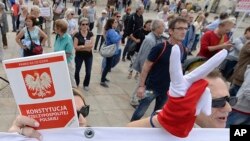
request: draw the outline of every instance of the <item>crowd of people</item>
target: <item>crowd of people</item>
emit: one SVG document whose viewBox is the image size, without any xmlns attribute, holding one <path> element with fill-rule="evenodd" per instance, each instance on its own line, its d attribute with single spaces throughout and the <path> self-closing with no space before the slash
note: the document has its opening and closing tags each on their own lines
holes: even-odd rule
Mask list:
<svg viewBox="0 0 250 141">
<path fill-rule="evenodd" d="M 103 57 L 100 86 L 108 89 L 110 81 L 107 77 L 108 73 L 112 73 L 111 69 L 116 66 L 120 59 L 124 62 L 130 60 L 128 79 L 132 79 L 133 71 L 137 72 L 134 77 L 137 81 L 131 97 L 130 103 L 135 109 L 128 127 L 162 127 L 172 134 L 181 137 L 188 136 L 182 131 L 174 131 L 177 127 L 189 130 L 193 127 L 211 128 L 224 128 L 234 124 L 250 124 L 249 77 L 250 60 L 249 55 L 250 51 L 250 26 L 245 29 L 244 35 L 236 38 L 232 36 L 235 32 L 236 18 L 225 12 L 220 13 L 219 17 L 208 23 L 209 12 L 200 11 L 196 14 L 189 5 L 175 0 L 171 1 L 156 0 L 156 14 L 155 19 L 145 20 L 143 9 L 150 10 L 151 0 L 135 0 L 135 9 L 131 8 L 131 1 L 127 0 L 107 1 L 107 7 L 101 10 L 100 17 L 96 9 L 96 1 L 91 1 L 72 0 L 75 9 L 67 8 L 65 0 L 54 0 L 51 8 L 51 1 L 43 0 L 33 0 L 33 5 L 30 11 L 23 0 L 17 2 L 11 1 L 13 32 L 17 32 L 16 41 L 20 47 L 20 57 L 36 55 L 31 53 L 33 42 L 42 46 L 53 47 L 55 51 L 65 51 L 76 104 L 78 112 L 82 108 L 89 108 L 81 94 L 75 94 L 80 84 L 80 72 L 83 61 L 85 65 L 85 77 L 83 83 L 83 89 L 88 92 L 90 83 L 94 52 L 99 52 L 103 46 L 115 45 L 115 53 L 110 57 Z M 18 116 L 10 129 L 11 132 L 17 132 L 26 136 L 39 138 L 40 134 L 34 128 L 40 124 L 33 119 L 23 116 Z M 207 68 L 197 65 L 197 69 L 204 74 L 194 73 L 190 70 L 182 70 L 181 65 L 191 58 L 200 57 L 206 60 Z M 6 49 L 7 45 L 6 34 L 8 27 L 4 2 L 0 4 L 1 42 Z M 151 117 L 142 119 L 152 100 L 156 101 Z M 50 16 L 46 17 L 39 14 L 42 7 L 48 7 L 52 10 Z M 79 118 L 80 126 L 87 126 L 85 118 L 89 113 L 80 113 Z M 51 45 L 51 32 L 56 34 L 54 45 Z M 189 112 L 191 117 L 184 120 L 182 112 Z M 186 97 L 182 100 L 176 100 L 176 93 Z M 212 107 L 203 105 L 211 98 Z M 211 109 L 211 114 L 200 108 Z M 183 76 L 182 72 L 192 72 Z M 198 92 L 199 97 L 191 97 Z M 181 110 L 182 105 L 189 107 Z M 196 91 L 191 91 L 196 87 L 200 88 Z M 176 120 L 183 120 L 182 125 Z M 96 33 L 93 32 L 93 27 L 97 29 Z M 198 80 L 201 87 L 196 84 Z M 74 17 L 78 14 L 78 20 Z M 228 89 L 228 81 L 231 85 Z M 124 48 L 121 54 L 122 45 Z M 204 100 L 205 95 L 208 99 Z M 124 16 L 122 11 L 124 7 Z M 211 97 L 208 96 L 211 91 Z M 178 109 L 179 113 L 175 113 Z"/>
</svg>

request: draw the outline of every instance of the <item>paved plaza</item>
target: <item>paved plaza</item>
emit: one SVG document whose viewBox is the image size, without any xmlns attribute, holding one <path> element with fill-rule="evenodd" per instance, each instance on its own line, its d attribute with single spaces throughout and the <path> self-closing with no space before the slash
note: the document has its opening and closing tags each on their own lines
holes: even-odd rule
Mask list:
<svg viewBox="0 0 250 141">
<path fill-rule="evenodd" d="M 108 76 L 111 81 L 109 84 L 110 88 L 104 88 L 99 85 L 101 77 L 101 63 L 102 57 L 98 53 L 94 53 L 93 52 L 94 56 L 90 86 L 89 92 L 83 91 L 82 84 L 83 79 L 85 75 L 85 70 L 83 65 L 80 75 L 81 75 L 81 81 L 79 89 L 82 91 L 85 98 L 87 102 L 90 106 L 90 113 L 87 118 L 89 126 L 101 126 L 118 127 L 125 126 L 129 122 L 133 112 L 134 112 L 134 108 L 129 104 L 131 94 L 134 89 L 136 82 L 135 78 L 127 79 L 128 71 L 129 61 L 124 62 L 120 62 L 112 71 Z M 10 89 L 11 88 L 7 87 L 0 91 L 0 131 L 7 131 L 15 117 L 19 114 L 13 97 Z M 4 50 L 4 59 L 17 58 L 19 55 L 19 47 L 15 40 L 16 33 L 12 32 L 7 33 L 8 43 L 8 48 Z M 245 27 L 250 24 L 249 17 L 239 28 L 239 29 L 235 35 L 236 36 L 242 35 Z M 144 20 L 156 18 L 156 12 L 150 12 L 144 14 Z M 104 4 L 97 4 L 97 10 L 98 16 L 104 8 Z M 6 75 L 3 69 L 2 63 L 0 65 L 0 76 L 6 78 Z M 12 24 L 10 15 L 8 14 L 9 31 L 12 31 Z M 145 116 L 149 116 L 152 111 L 154 105 L 154 101 L 150 107 Z M 52 48 L 45 47 L 45 53 L 54 51 Z M 6 84 L 0 80 L 0 89 Z M 212 21 L 214 15 L 210 14 L 209 20 Z M 52 35 L 52 41 L 54 41 L 55 35 Z M 94 27 L 93 33 L 96 34 L 96 30 Z M 69 7 L 73 4 L 67 4 Z M 124 49 L 124 45 L 120 48 Z M 28 4 L 31 5 L 31 3 Z"/>
</svg>

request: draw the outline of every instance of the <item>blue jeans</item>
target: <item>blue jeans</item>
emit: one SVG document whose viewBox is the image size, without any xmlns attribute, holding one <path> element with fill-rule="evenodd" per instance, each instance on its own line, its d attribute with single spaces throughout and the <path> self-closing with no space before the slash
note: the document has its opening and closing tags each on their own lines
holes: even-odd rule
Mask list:
<svg viewBox="0 0 250 141">
<path fill-rule="evenodd" d="M 167 96 L 165 92 L 164 93 L 160 93 L 155 91 L 154 90 L 152 94 L 148 94 L 147 91 L 148 93 L 147 89 L 144 94 L 146 97 L 140 100 L 139 103 L 139 104 L 132 116 L 131 121 L 133 121 L 141 119 L 142 117 L 145 113 L 148 108 L 153 100 L 156 99 L 156 101 L 154 109 L 153 113 L 154 112 L 158 110 L 163 108 L 161 107 L 165 106 L 164 105 L 167 99 Z"/>
<path fill-rule="evenodd" d="M 250 115 L 244 114 L 234 110 L 229 114 L 227 121 L 227 123 L 226 127 L 229 128 L 231 124 L 232 125 L 250 125 Z"/>
<path fill-rule="evenodd" d="M 114 56 L 110 57 L 107 57 L 106 60 L 106 64 L 102 72 L 101 81 L 101 82 L 105 82 L 106 78 L 106 77 L 108 73 L 111 69 L 112 65 L 112 63 Z"/>
<path fill-rule="evenodd" d="M 241 86 L 236 85 L 234 84 L 233 83 L 229 90 L 230 96 L 236 96 L 237 93 Z"/>
<path fill-rule="evenodd" d="M 93 58 L 92 53 L 91 56 L 88 56 L 80 54 L 81 55 L 77 54 L 76 53 L 75 60 L 75 77 L 76 85 L 78 86 L 80 82 L 80 77 L 79 75 L 83 61 L 85 62 L 85 77 L 84 81 L 83 86 L 89 86 L 90 79 L 91 75 L 91 73 Z"/>
</svg>

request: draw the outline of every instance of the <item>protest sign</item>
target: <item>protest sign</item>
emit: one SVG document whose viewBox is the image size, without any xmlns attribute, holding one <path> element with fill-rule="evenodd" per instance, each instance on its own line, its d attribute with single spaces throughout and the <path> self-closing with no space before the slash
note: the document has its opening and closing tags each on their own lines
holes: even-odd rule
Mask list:
<svg viewBox="0 0 250 141">
<path fill-rule="evenodd" d="M 51 16 L 50 9 L 49 7 L 42 7 L 44 8 L 40 8 L 40 16 L 47 17 Z"/>
<path fill-rule="evenodd" d="M 21 114 L 35 119 L 40 123 L 39 129 L 61 128 L 66 127 L 78 127 L 78 120 L 74 103 L 72 89 L 69 76 L 65 53 L 63 52 L 57 52 L 55 53 L 51 53 L 27 57 L 12 59 L 3 61 L 4 67 L 16 102 L 19 110 Z"/>
</svg>

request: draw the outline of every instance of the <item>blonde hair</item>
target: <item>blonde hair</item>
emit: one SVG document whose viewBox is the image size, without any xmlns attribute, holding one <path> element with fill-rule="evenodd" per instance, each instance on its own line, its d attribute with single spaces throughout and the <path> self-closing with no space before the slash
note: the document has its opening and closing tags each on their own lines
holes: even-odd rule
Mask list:
<svg viewBox="0 0 250 141">
<path fill-rule="evenodd" d="M 221 20 L 219 25 L 223 26 L 228 23 L 235 24 L 236 22 L 236 18 L 232 17 L 229 17 L 229 18 L 222 20 Z"/>
<path fill-rule="evenodd" d="M 67 18 L 68 15 L 72 13 L 76 13 L 75 12 L 73 9 L 69 8 L 68 8 L 65 13 L 64 17 Z"/>
<path fill-rule="evenodd" d="M 33 11 L 39 12 L 40 14 L 40 9 L 37 5 L 33 5 L 31 9 L 31 13 Z"/>
</svg>

